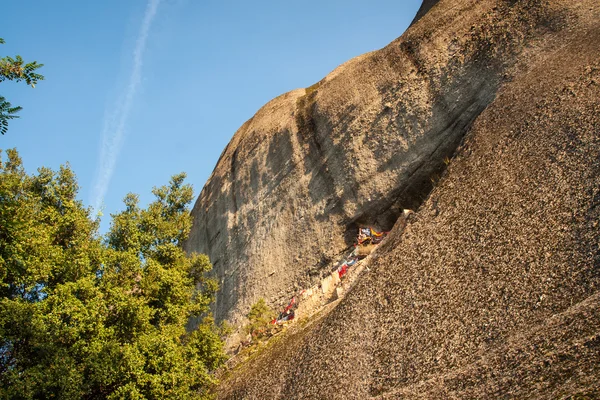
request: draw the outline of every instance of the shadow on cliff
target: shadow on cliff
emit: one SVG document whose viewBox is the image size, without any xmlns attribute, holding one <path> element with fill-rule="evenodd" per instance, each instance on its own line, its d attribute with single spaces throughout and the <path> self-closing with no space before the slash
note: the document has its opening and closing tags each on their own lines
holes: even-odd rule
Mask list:
<svg viewBox="0 0 600 400">
<path fill-rule="evenodd" d="M 363 134 L 363 145 L 372 147 L 374 158 L 379 159 L 383 153 L 381 145 L 377 143 L 377 132 L 386 131 L 403 136 L 412 143 L 409 150 L 398 149 L 390 158 L 382 159 L 373 175 L 387 172 L 396 174 L 399 184 L 380 195 L 376 192 L 355 215 L 344 215 L 344 206 L 347 202 L 360 203 L 358 191 L 367 180 L 349 179 L 350 184 L 334 179 L 340 174 L 330 174 L 330 168 L 340 168 L 353 175 L 353 170 L 347 166 L 354 163 L 353 156 L 348 150 L 348 144 L 352 139 L 352 126 L 361 115 L 361 110 L 350 101 L 343 105 L 342 117 L 334 121 L 319 109 L 319 95 L 324 80 L 307 89 L 307 94 L 298 100 L 296 117 L 297 139 L 308 148 L 304 162 L 304 174 L 310 176 L 309 193 L 313 204 L 326 201 L 326 212 L 314 216 L 319 222 L 328 221 L 330 213 L 343 214 L 340 224 L 344 226 L 346 245 L 353 244 L 357 226 L 371 226 L 388 231 L 405 208 L 418 209 L 443 174 L 449 161 L 453 156 L 473 122 L 494 99 L 497 91 L 504 78 L 503 73 L 513 64 L 516 53 L 520 51 L 527 38 L 540 31 L 557 32 L 565 17 L 559 13 L 547 13 L 544 1 L 532 0 L 521 2 L 503 0 L 485 16 L 490 22 L 485 25 L 472 27 L 469 39 L 439 71 L 428 65 L 420 55 L 420 44 L 425 38 L 411 36 L 410 31 L 395 43 L 382 50 L 384 59 L 394 52 L 390 47 L 397 46 L 418 76 L 428 82 L 428 98 L 433 99 L 429 113 L 420 113 L 396 95 L 402 88 L 403 82 L 387 82 L 378 88 L 384 105 Z M 529 18 L 515 19 L 513 29 L 506 29 L 503 21 L 509 13 L 527 13 Z M 439 1 L 424 1 L 415 22 Z M 341 195 L 335 195 L 333 188 L 341 189 Z"/>
</svg>

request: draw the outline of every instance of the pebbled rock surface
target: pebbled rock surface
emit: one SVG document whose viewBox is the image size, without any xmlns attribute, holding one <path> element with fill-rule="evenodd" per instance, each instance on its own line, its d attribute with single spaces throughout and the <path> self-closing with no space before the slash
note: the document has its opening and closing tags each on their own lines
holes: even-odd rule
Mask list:
<svg viewBox="0 0 600 400">
<path fill-rule="evenodd" d="M 454 158 L 401 236 L 393 229 L 369 271 L 331 312 L 295 335 L 287 337 L 224 378 L 218 396 L 224 399 L 381 399 L 524 398 L 555 399 L 600 398 L 600 5 L 596 0 L 570 1 L 441 0 L 398 40 L 382 51 L 361 57 L 329 78 L 331 83 L 370 60 L 377 59 L 375 70 L 388 62 L 391 79 L 382 87 L 382 72 L 370 82 L 370 68 L 361 69 L 365 76 L 348 86 L 361 110 L 346 127 L 349 134 L 335 151 L 325 153 L 328 171 L 353 171 L 342 176 L 365 177 L 355 189 L 358 193 L 332 208 L 340 222 L 367 215 L 385 225 L 376 215 L 386 215 L 385 201 L 416 201 L 402 181 L 413 150 L 425 148 L 440 137 L 451 138 L 456 131 L 468 131 Z M 315 136 L 324 143 L 334 143 L 341 122 L 333 123 L 320 110 L 349 103 L 326 101 L 327 79 L 316 93 L 312 109 Z M 389 118 L 365 131 L 355 132 L 352 124 L 386 113 L 368 98 L 371 85 L 384 89 L 382 96 L 391 104 Z M 345 156 L 348 147 L 360 156 L 375 154 L 366 165 L 372 166 L 372 160 L 387 160 L 374 171 L 335 161 Z M 380 209 L 361 201 L 367 193 L 379 193 Z M 425 166 L 435 162 L 430 149 L 421 160 Z M 304 163 L 316 163 L 317 147 L 313 149 Z M 318 226 L 319 213 L 304 215 Z M 301 239 L 289 241 L 289 246 L 302 246 Z M 320 190 L 336 186 L 336 178 Z M 286 196 L 287 201 L 296 202 L 297 196 Z"/>
</svg>

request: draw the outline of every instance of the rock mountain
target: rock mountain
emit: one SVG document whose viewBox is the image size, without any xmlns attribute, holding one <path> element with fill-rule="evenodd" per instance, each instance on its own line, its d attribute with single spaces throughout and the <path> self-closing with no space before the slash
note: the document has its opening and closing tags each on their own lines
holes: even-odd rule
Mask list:
<svg viewBox="0 0 600 400">
<path fill-rule="evenodd" d="M 269 102 L 238 130 L 221 156 L 193 209 L 194 225 L 185 249 L 209 254 L 221 285 L 214 310 L 217 318 L 237 322 L 259 297 L 265 297 L 273 306 L 285 303 L 294 292 L 315 282 L 353 241 L 359 224 L 390 230 L 402 209 L 419 207 L 472 122 L 493 99 L 501 82 L 525 45 L 556 25 L 558 16 L 542 14 L 541 6 L 537 6 L 530 18 L 525 19 L 516 13 L 501 21 L 500 13 L 507 7 L 518 7 L 507 2 L 495 11 L 474 3 L 472 13 L 486 14 L 487 23 L 477 26 L 448 14 L 441 16 L 435 27 L 424 24 L 416 25 L 402 37 L 383 49 L 356 58 L 342 65 L 310 88 L 291 91 Z M 417 18 L 435 3 L 428 0 L 422 7 Z"/>
<path fill-rule="evenodd" d="M 352 59 L 309 88 L 293 91 L 270 101 L 236 132 L 193 208 L 194 224 L 186 249 L 209 254 L 221 283 L 215 311 L 218 318 L 238 321 L 259 296 L 278 306 L 299 288 L 312 284 L 349 245 L 359 224 L 392 231 L 368 271 L 333 310 L 303 330 L 283 340 L 223 381 L 219 396 L 223 398 L 360 398 L 587 398 L 600 396 L 600 17 L 598 0 L 425 0 L 411 28 L 383 49 Z M 392 228 L 403 207 L 418 210 L 404 231 Z"/>
</svg>

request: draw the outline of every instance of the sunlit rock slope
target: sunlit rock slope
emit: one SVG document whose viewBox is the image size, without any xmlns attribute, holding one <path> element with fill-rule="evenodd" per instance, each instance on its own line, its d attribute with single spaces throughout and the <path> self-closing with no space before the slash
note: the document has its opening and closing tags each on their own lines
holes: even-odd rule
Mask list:
<svg viewBox="0 0 600 400">
<path fill-rule="evenodd" d="M 481 2 L 455 1 L 436 5 L 401 37 L 383 49 L 356 58 L 339 67 L 317 84 L 285 94 L 269 102 L 238 130 L 222 155 L 193 209 L 194 225 L 185 249 L 208 253 L 221 283 L 215 310 L 218 319 L 238 320 L 259 297 L 264 297 L 272 304 L 282 303 L 295 291 L 314 282 L 351 242 L 357 225 L 364 224 L 389 230 L 402 208 L 416 208 L 422 202 L 471 123 L 494 98 L 501 82 L 507 80 L 516 61 L 529 55 L 522 53 L 540 41 L 562 36 L 566 18 L 576 18 L 561 7 L 556 9 L 542 1 L 517 1 Z"/>
<path fill-rule="evenodd" d="M 230 375 L 220 386 L 220 398 L 279 399 L 452 398 L 600 398 L 600 31 L 600 3 L 595 0 L 440 0 L 400 38 L 381 50 L 350 61 L 309 90 L 289 93 L 268 104 L 236 134 L 195 206 L 196 230 L 190 243 L 212 255 L 225 282 L 219 310 L 222 316 L 261 295 L 271 295 L 310 276 L 312 267 L 348 244 L 341 239 L 353 223 L 370 222 L 389 229 L 400 207 L 416 207 L 427 197 L 401 236 L 392 231 L 373 265 L 334 310 L 305 330 L 286 338 Z M 440 164 L 467 132 L 447 170 L 437 179 Z M 436 187 L 427 195 L 432 179 Z"/>
</svg>

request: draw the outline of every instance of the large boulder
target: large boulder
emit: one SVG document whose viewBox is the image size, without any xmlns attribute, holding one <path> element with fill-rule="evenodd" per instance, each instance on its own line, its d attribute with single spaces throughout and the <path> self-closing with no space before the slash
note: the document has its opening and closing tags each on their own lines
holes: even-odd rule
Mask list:
<svg viewBox="0 0 600 400">
<path fill-rule="evenodd" d="M 283 305 L 293 293 L 316 282 L 351 244 L 358 226 L 362 224 L 389 231 L 403 208 L 417 208 L 427 196 L 471 124 L 493 100 L 502 82 L 512 77 L 516 61 L 524 57 L 541 41 L 561 36 L 567 13 L 559 3 L 539 0 L 458 1 L 438 3 L 426 0 L 420 12 L 429 11 L 402 36 L 381 50 L 363 55 L 343 64 L 315 85 L 285 94 L 269 102 L 238 130 L 222 154 L 193 209 L 194 224 L 185 249 L 209 254 L 220 284 L 214 312 L 217 318 L 239 323 L 253 302 L 262 296 L 272 305 Z"/>
<path fill-rule="evenodd" d="M 421 45 L 414 45 L 427 76 L 433 76 L 425 93 L 434 93 L 429 99 L 452 98 L 445 110 L 452 116 L 453 105 L 473 98 L 473 84 L 480 87 L 486 101 L 495 87 L 495 94 L 472 124 L 455 158 L 402 234 L 395 227 L 367 273 L 333 310 L 297 333 L 277 342 L 251 361 L 233 371 L 221 385 L 220 398 L 434 399 L 475 398 L 591 399 L 600 397 L 600 124 L 600 5 L 596 0 L 569 1 L 495 1 L 441 0 L 391 48 L 419 37 Z M 432 103 L 429 117 L 418 117 L 433 141 L 440 134 L 435 122 L 449 118 Z M 435 64 L 450 70 L 443 81 L 437 81 Z M 421 86 L 404 90 L 413 94 L 425 89 Z M 409 118 L 413 104 L 399 116 Z M 402 164 L 399 160 L 391 169 L 400 173 Z M 464 49 L 479 48 L 474 57 Z M 483 97 L 476 97 L 475 105 L 481 106 Z M 479 82 L 480 75 L 493 82 Z M 397 151 L 400 160 L 406 153 Z M 367 140 L 364 147 L 375 146 Z"/>
</svg>

